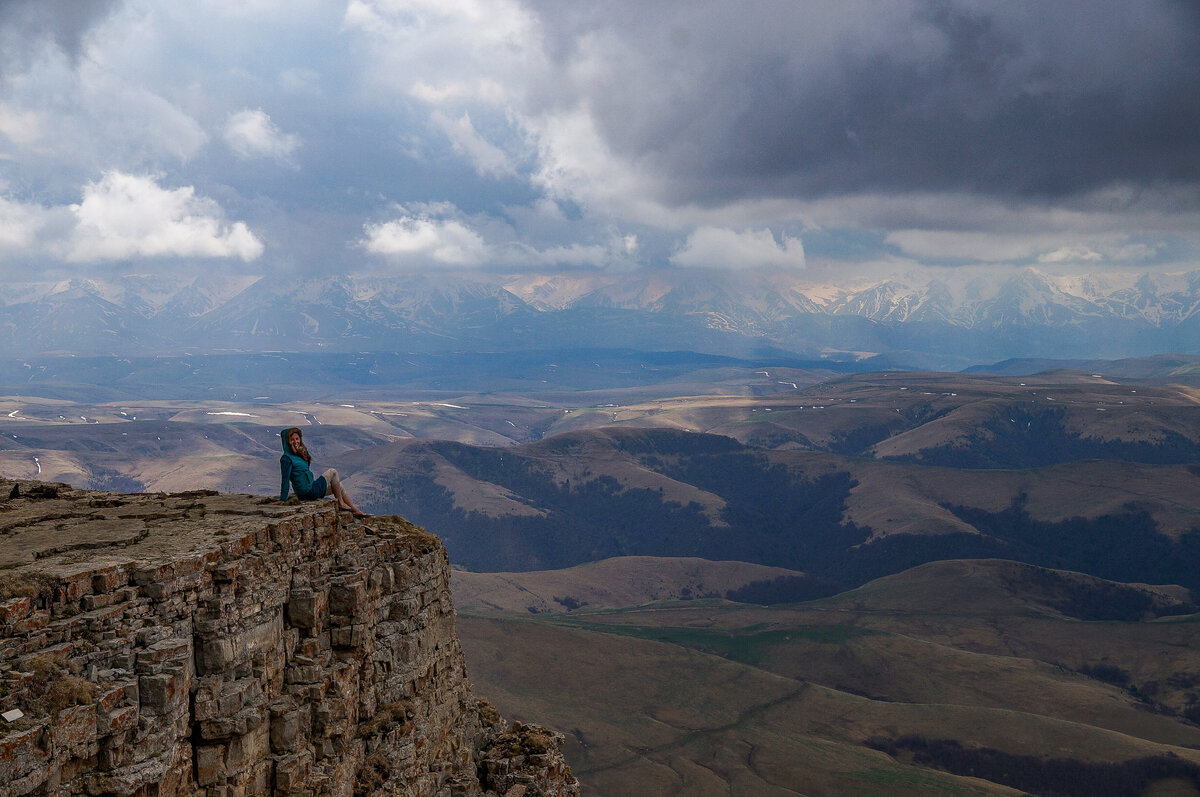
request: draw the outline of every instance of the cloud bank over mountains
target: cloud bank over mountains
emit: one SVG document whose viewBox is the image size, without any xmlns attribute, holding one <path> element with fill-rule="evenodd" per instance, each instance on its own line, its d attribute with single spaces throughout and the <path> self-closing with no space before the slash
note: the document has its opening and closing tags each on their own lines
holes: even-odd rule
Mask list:
<svg viewBox="0 0 1200 797">
<path fill-rule="evenodd" d="M 0 346 L 25 358 L 40 355 L 106 355 L 110 357 L 296 351 L 357 353 L 369 364 L 372 351 L 411 353 L 577 351 L 568 357 L 591 367 L 588 351 L 688 352 L 766 360 L 867 363 L 864 368 L 951 370 L 1018 357 L 1082 359 L 1134 357 L 1158 353 L 1200 354 L 1200 270 L 1171 274 L 1108 273 L 1064 276 L 1029 268 L 998 272 L 983 266 L 957 269 L 918 269 L 895 278 L 836 284 L 810 280 L 810 271 L 724 272 L 699 281 L 685 269 L 630 272 L 586 271 L 500 275 L 457 271 L 340 277 L 329 274 L 294 280 L 204 275 L 193 279 L 153 273 L 104 279 L 10 282 L 0 298 Z M 417 225 L 394 234 L 419 242 L 425 232 Z M 19 359 L 6 367 L 26 369 Z"/>
<path fill-rule="evenodd" d="M 0 266 L 10 275 L 32 267 L 62 273 L 222 270 L 278 274 L 479 268 L 500 271 L 599 268 L 626 273 L 644 269 L 811 269 L 846 277 L 915 265 L 1164 270 L 1195 267 L 1200 256 L 1200 6 L 1176 0 L 1077 4 L 979 3 L 968 0 L 687 2 L 562 4 L 535 0 L 325 0 L 41 2 L 15 0 L 0 7 Z"/>
</svg>

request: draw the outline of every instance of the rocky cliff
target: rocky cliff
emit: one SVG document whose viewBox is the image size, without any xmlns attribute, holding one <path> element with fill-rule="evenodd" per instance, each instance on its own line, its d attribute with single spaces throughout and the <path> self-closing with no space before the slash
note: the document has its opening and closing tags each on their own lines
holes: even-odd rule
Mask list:
<svg viewBox="0 0 1200 797">
<path fill-rule="evenodd" d="M 229 797 L 254 794 L 325 795 L 556 795 L 578 795 L 579 787 L 557 749 L 562 737 L 535 726 L 509 726 L 486 701 L 472 694 L 456 632 L 445 550 L 437 538 L 397 517 L 352 520 L 325 502 L 275 507 L 254 496 L 195 492 L 175 494 L 117 494 L 75 490 L 62 484 L 0 483 L 0 560 L 0 797 L 30 794 L 139 795 Z"/>
</svg>

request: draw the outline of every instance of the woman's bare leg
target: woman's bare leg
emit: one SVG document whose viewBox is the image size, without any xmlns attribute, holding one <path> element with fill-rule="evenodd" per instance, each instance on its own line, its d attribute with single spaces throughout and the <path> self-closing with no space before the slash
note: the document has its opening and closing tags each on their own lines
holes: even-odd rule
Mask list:
<svg viewBox="0 0 1200 797">
<path fill-rule="evenodd" d="M 339 507 L 350 511 L 356 514 L 363 514 L 352 501 L 340 483 L 333 485 L 333 492 L 338 502 Z"/>
<path fill-rule="evenodd" d="M 329 491 L 326 495 L 332 493 L 336 499 L 338 507 L 345 510 L 350 511 L 357 516 L 363 516 L 365 515 L 351 500 L 345 490 L 340 483 L 340 479 L 336 470 L 331 468 L 327 470 L 322 475 L 326 478 Z"/>
</svg>

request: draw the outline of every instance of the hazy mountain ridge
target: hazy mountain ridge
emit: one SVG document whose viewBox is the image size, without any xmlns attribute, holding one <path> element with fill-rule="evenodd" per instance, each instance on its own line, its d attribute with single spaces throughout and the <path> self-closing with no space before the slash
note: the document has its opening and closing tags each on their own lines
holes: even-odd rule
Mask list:
<svg viewBox="0 0 1200 797">
<path fill-rule="evenodd" d="M 907 352 L 914 361 L 936 356 L 979 362 L 1012 357 L 1118 357 L 1167 351 L 1200 352 L 1200 271 L 1176 274 L 1055 276 L 1028 268 L 1004 279 L 970 271 L 920 272 L 846 285 L 816 282 L 802 273 L 717 274 L 674 271 L 640 275 L 601 273 L 503 276 L 486 274 L 359 276 L 300 279 L 286 283 L 274 278 L 206 276 L 193 279 L 134 276 L 11 285 L 0 301 L 0 342 L 18 352 L 137 353 L 222 349 L 304 349 L 437 351 L 475 349 L 506 351 L 547 345 L 593 345 L 596 340 L 648 350 L 683 348 L 727 355 L 772 350 L 815 356 Z"/>
</svg>

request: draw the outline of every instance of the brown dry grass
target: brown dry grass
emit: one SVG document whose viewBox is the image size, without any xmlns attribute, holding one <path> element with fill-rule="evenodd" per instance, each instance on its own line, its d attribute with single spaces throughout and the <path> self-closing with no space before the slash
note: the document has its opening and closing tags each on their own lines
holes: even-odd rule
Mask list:
<svg viewBox="0 0 1200 797">
<path fill-rule="evenodd" d="M 12 570 L 0 571 L 0 599 L 19 597 L 27 597 L 36 598 L 44 602 L 49 600 L 53 595 L 57 581 L 52 575 L 38 571 L 25 569 L 20 571 Z"/>
<path fill-rule="evenodd" d="M 39 717 L 46 716 L 52 719 L 63 709 L 75 705 L 89 705 L 94 702 L 97 687 L 81 677 L 68 661 L 60 656 L 41 655 L 31 658 L 26 665 L 34 676 L 27 699 L 21 706 L 26 714 Z"/>
</svg>

